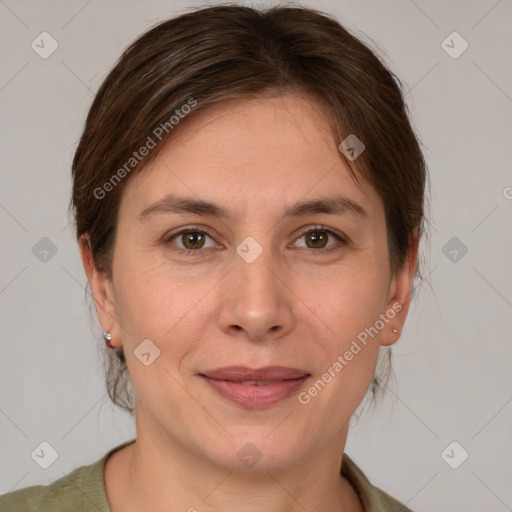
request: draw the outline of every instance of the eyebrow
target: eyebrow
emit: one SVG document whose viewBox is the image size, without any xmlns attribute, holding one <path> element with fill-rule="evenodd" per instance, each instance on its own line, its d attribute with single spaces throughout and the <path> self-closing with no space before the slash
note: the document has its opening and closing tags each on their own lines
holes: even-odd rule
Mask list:
<svg viewBox="0 0 512 512">
<path fill-rule="evenodd" d="M 138 217 L 140 222 L 144 222 L 157 213 L 166 214 L 171 214 L 190 213 L 205 216 L 209 216 L 230 221 L 234 220 L 234 216 L 229 210 L 214 203 L 194 198 L 183 197 L 179 197 L 173 194 L 169 194 L 154 203 L 140 213 Z M 297 217 L 314 214 L 327 214 L 338 215 L 351 214 L 357 217 L 368 219 L 369 215 L 363 207 L 349 198 L 341 195 L 338 195 L 306 201 L 301 201 L 287 208 L 281 217 Z"/>
</svg>

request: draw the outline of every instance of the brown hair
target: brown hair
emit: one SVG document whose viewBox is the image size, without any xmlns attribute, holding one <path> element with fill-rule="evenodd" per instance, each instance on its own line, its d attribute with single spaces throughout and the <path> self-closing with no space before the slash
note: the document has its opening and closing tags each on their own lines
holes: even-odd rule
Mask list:
<svg viewBox="0 0 512 512">
<path fill-rule="evenodd" d="M 170 118 L 184 111 L 184 105 L 196 105 L 190 114 L 226 100 L 295 92 L 318 100 L 328 107 L 334 140 L 339 143 L 352 133 L 365 144 L 365 151 L 353 162 L 339 151 L 357 182 L 357 173 L 371 184 L 384 201 L 391 265 L 393 272 L 400 268 L 409 250 L 413 231 L 422 231 L 427 170 L 419 144 L 409 120 L 399 80 L 371 50 L 328 15 L 304 7 L 276 7 L 265 10 L 233 5 L 223 5 L 196 10 L 161 23 L 142 35 L 128 47 L 102 84 L 91 107 L 72 165 L 73 189 L 71 204 L 75 216 L 77 238 L 87 235 L 97 268 L 112 277 L 111 261 L 115 239 L 118 209 L 123 189 L 129 177 L 154 158 L 174 132 Z M 107 389 L 114 403 L 134 413 L 123 349 L 107 352 Z M 156 138 L 154 133 L 159 133 L 158 144 L 143 157 L 137 151 Z M 379 386 L 374 377 L 372 392 Z"/>
</svg>

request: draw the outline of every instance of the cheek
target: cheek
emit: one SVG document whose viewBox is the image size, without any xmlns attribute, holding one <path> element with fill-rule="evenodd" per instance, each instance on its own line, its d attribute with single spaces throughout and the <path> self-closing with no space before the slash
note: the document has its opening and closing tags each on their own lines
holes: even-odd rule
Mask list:
<svg viewBox="0 0 512 512">
<path fill-rule="evenodd" d="M 375 327 L 386 303 L 387 277 L 377 271 L 377 266 L 373 272 L 370 267 L 366 266 L 358 271 L 355 267 L 349 272 L 342 272 L 334 278 L 329 279 L 329 285 L 319 289 L 314 293 L 315 311 L 319 319 L 318 327 L 326 326 L 325 335 L 317 338 L 317 343 L 321 345 L 322 363 L 318 369 L 325 379 L 332 383 L 331 390 L 343 388 L 344 392 L 338 394 L 345 397 L 352 396 L 355 402 L 363 395 L 371 381 L 379 353 L 380 341 L 380 329 Z M 324 373 L 330 370 L 336 376 L 332 379 Z M 377 327 L 382 326 L 379 321 Z M 347 395 L 348 390 L 352 391 Z"/>
<path fill-rule="evenodd" d="M 188 318 L 187 314 L 194 302 L 191 290 L 177 286 L 176 282 L 147 266 L 137 272 L 131 272 L 127 264 L 123 270 L 119 270 L 117 275 L 118 283 L 116 298 L 116 306 L 119 322 L 122 327 L 121 333 L 129 375 L 138 396 L 148 405 L 153 402 L 153 409 L 158 410 L 162 393 L 173 402 L 175 411 L 182 398 L 175 382 L 181 362 L 191 350 L 191 345 L 186 341 L 198 335 L 191 330 L 198 328 L 194 323 L 187 322 Z M 144 361 L 145 353 L 151 354 Z"/>
<path fill-rule="evenodd" d="M 211 311 L 209 290 L 214 286 L 216 278 L 211 272 L 209 276 L 193 278 L 185 277 L 182 268 L 171 269 L 165 262 L 158 262 L 158 258 L 126 258 L 116 269 L 116 310 L 120 324 L 125 328 L 122 332 L 123 343 L 133 351 L 143 339 L 150 339 L 159 347 L 167 362 L 177 364 L 191 348 L 192 341 L 200 338 Z M 172 349 L 172 356 L 164 353 Z"/>
<path fill-rule="evenodd" d="M 318 314 L 338 337 L 344 340 L 356 336 L 362 330 L 374 324 L 386 304 L 387 286 L 387 275 L 380 271 L 378 266 L 365 264 L 344 267 L 337 273 L 324 276 L 323 285 L 314 287 L 309 286 L 308 299 L 312 301 Z"/>
<path fill-rule="evenodd" d="M 176 294 L 166 281 L 158 278 L 158 274 L 150 261 L 144 261 L 135 251 L 123 252 L 130 256 L 123 256 L 122 247 L 116 249 L 118 257 L 114 262 L 114 284 L 117 319 L 120 327 L 120 333 L 125 350 L 127 360 L 133 358 L 133 352 L 143 340 L 150 339 L 160 348 L 160 334 L 164 328 L 163 322 L 173 322 L 171 317 L 176 310 L 175 303 L 177 299 Z"/>
</svg>

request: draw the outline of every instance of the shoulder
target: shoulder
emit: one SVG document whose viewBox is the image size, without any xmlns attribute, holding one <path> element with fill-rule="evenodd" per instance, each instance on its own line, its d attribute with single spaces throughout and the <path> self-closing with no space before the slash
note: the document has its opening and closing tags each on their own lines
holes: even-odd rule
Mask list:
<svg viewBox="0 0 512 512">
<path fill-rule="evenodd" d="M 374 486 L 369 480 L 363 472 L 348 455 L 344 452 L 342 464 L 341 472 L 350 482 L 356 490 L 363 505 L 365 512 L 413 512 L 400 502 L 382 490 Z"/>
<path fill-rule="evenodd" d="M 0 511 L 7 512 L 84 512 L 93 510 L 99 512 L 110 512 L 104 490 L 102 470 L 106 456 L 93 464 L 77 468 L 68 474 L 48 485 L 36 485 L 10 492 L 0 496 Z"/>
<path fill-rule="evenodd" d="M 91 512 L 111 512 L 106 494 L 103 474 L 105 462 L 110 455 L 124 447 L 135 442 L 136 437 L 123 443 L 111 449 L 102 458 L 90 465 L 85 465 L 77 468 L 68 474 L 48 485 L 36 485 L 10 492 L 0 496 L 0 512 Z"/>
</svg>

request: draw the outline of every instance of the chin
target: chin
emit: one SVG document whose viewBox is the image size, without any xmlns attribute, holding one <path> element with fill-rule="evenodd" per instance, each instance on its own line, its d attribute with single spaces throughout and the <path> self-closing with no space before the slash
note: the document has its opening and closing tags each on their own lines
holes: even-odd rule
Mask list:
<svg viewBox="0 0 512 512">
<path fill-rule="evenodd" d="M 258 472 L 279 470 L 291 464 L 300 456 L 304 446 L 304 439 L 299 436 L 299 432 L 295 427 L 293 433 L 283 430 L 278 433 L 279 421 L 272 425 L 260 426 L 253 429 L 244 428 L 244 434 L 236 435 L 228 426 L 227 430 L 233 435 L 225 444 L 221 443 L 217 444 L 214 451 L 209 458 L 218 465 L 235 472 Z"/>
</svg>

